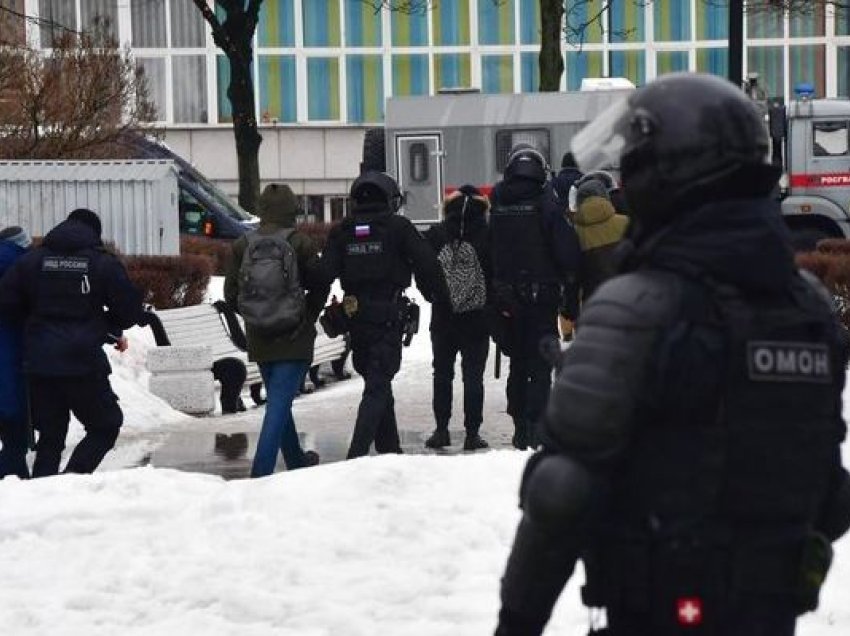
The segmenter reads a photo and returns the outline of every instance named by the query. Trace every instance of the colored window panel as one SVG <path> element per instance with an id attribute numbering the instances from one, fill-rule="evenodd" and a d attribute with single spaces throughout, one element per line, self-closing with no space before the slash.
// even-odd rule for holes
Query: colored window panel
<path id="1" fill-rule="evenodd" d="M 67 33 L 66 29 L 77 30 L 75 4 L 66 0 L 39 0 L 39 16 L 44 21 L 40 23 L 40 35 L 42 47 L 50 47 L 57 40 Z"/>
<path id="2" fill-rule="evenodd" d="M 761 10 L 751 10 L 746 13 L 747 27 L 747 35 L 748 39 L 780 38 L 784 35 L 783 22 L 783 12 L 770 9 L 763 9 Z"/>
<path id="3" fill-rule="evenodd" d="M 525 52 L 521 54 L 520 62 L 521 72 L 520 78 L 521 80 L 521 92 L 535 92 L 539 91 L 540 80 L 539 63 L 539 53 Z"/>
<path id="4" fill-rule="evenodd" d="M 602 43 L 604 18 L 596 19 L 602 12 L 602 0 L 567 0 L 565 7 L 565 37 L 567 42 L 572 44 L 595 43 Z"/>
<path id="5" fill-rule="evenodd" d="M 173 115 L 175 123 L 206 123 L 208 119 L 207 106 L 206 58 L 202 55 L 181 55 L 172 57 L 172 83 Z"/>
<path id="6" fill-rule="evenodd" d="M 835 7 L 835 31 L 836 35 L 850 35 L 850 8 L 845 8 Z"/>
<path id="7" fill-rule="evenodd" d="M 514 0 L 509 0 L 498 2 L 479 0 L 478 5 L 479 37 L 479 43 L 485 45 L 514 44 Z"/>
<path id="8" fill-rule="evenodd" d="M 412 95 L 427 95 L 429 91 L 429 61 L 427 55 L 395 55 L 392 60 L 393 94 L 405 96 Z"/>
<path id="9" fill-rule="evenodd" d="M 783 96 L 785 91 L 784 78 L 783 51 L 782 47 L 749 47 L 747 53 L 747 73 L 758 73 L 759 83 L 766 92 L 768 97 Z"/>
<path id="10" fill-rule="evenodd" d="M 567 90 L 576 91 L 580 89 L 582 79 L 587 78 L 604 77 L 603 62 L 603 54 L 599 52 L 573 51 L 567 51 L 565 63 L 567 86 Z"/>
<path id="11" fill-rule="evenodd" d="M 816 37 L 825 35 L 825 8 L 823 4 L 816 3 L 812 3 L 810 10 L 804 13 L 792 12 L 789 16 L 790 37 Z"/>
<path id="12" fill-rule="evenodd" d="M 539 0 L 519 0 L 520 4 L 520 44 L 540 44 L 540 17 Z"/>
<path id="13" fill-rule="evenodd" d="M 164 121 L 166 118 L 166 58 L 146 58 L 136 57 L 136 65 L 143 70 L 148 89 L 148 96 L 156 108 L 155 121 Z"/>
<path id="14" fill-rule="evenodd" d="M 319 47 L 340 46 L 340 22 L 339 5 L 336 0 L 311 0 L 303 3 L 303 16 L 304 42 L 305 46 Z"/>
<path id="15" fill-rule="evenodd" d="M 117 0 L 80 0 L 80 7 L 81 25 L 83 30 L 91 29 L 97 22 L 105 24 L 107 34 L 113 38 L 117 39 L 118 26 L 118 17 Z M 73 1 L 67 3 L 73 5 Z"/>
<path id="16" fill-rule="evenodd" d="M 688 53 L 684 51 L 666 51 L 657 53 L 656 62 L 657 74 L 659 75 L 672 72 L 687 71 L 689 67 Z"/>
<path id="17" fill-rule="evenodd" d="M 307 62 L 308 88 L 308 119 L 312 121 L 324 121 L 339 120 L 340 116 L 339 69 L 339 60 L 335 58 L 309 58 Z"/>
<path id="18" fill-rule="evenodd" d="M 218 55 L 216 59 L 217 89 L 217 105 L 218 121 L 223 123 L 232 122 L 232 109 L 230 101 L 227 95 L 227 91 L 230 81 L 230 66 L 226 57 L 222 55 Z"/>
<path id="19" fill-rule="evenodd" d="M 826 54 L 824 45 L 802 45 L 789 47 L 789 75 L 790 87 L 793 93 L 796 86 L 803 83 L 812 85 L 815 90 L 815 97 L 824 98 L 826 94 L 826 77 L 825 62 Z"/>
<path id="20" fill-rule="evenodd" d="M 471 63 L 469 54 L 440 54 L 434 56 L 434 65 L 435 89 L 439 90 L 443 88 L 462 87 L 467 87 L 471 86 Z"/>
<path id="21" fill-rule="evenodd" d="M 629 79 L 636 85 L 642 85 L 645 81 L 645 60 L 644 51 L 614 51 L 610 53 L 610 75 L 613 77 L 624 77 Z"/>
<path id="22" fill-rule="evenodd" d="M 611 42 L 619 43 L 628 42 L 643 42 L 645 38 L 644 19 L 644 4 L 640 2 L 613 2 L 609 10 L 609 37 Z"/>
<path id="23" fill-rule="evenodd" d="M 837 47 L 837 95 L 840 97 L 850 97 L 850 47 Z"/>
<path id="24" fill-rule="evenodd" d="M 489 55 L 481 57 L 482 71 L 482 91 L 485 93 L 513 93 L 513 55 Z"/>
<path id="25" fill-rule="evenodd" d="M 165 9 L 165 0 L 148 0 L 148 2 L 131 4 L 132 43 L 134 48 L 163 48 L 167 46 Z"/>
<path id="26" fill-rule="evenodd" d="M 259 47 L 290 47 L 295 46 L 294 0 L 265 0 L 261 7 L 257 32 Z"/>
<path id="27" fill-rule="evenodd" d="M 729 9 L 728 4 L 721 4 L 697 0 L 695 7 L 696 13 L 696 21 L 697 39 L 704 40 L 727 39 L 728 35 Z"/>
<path id="28" fill-rule="evenodd" d="M 427 46 L 428 42 L 428 20 L 426 12 L 414 12 L 409 14 L 399 11 L 394 11 L 391 16 L 392 46 Z"/>
<path id="29" fill-rule="evenodd" d="M 654 26 L 654 36 L 656 41 L 678 41 L 689 40 L 691 36 L 690 24 L 691 20 L 691 3 L 686 0 L 656 0 L 653 4 Z"/>
<path id="30" fill-rule="evenodd" d="M 276 120 L 280 122 L 295 122 L 297 118 L 296 79 L 296 60 L 294 56 L 285 56 L 263 55 L 258 58 L 260 105 L 260 118 L 262 122 L 267 123 Z"/>
<path id="31" fill-rule="evenodd" d="M 446 45 L 460 45 L 469 44 L 470 39 L 469 10 L 469 0 L 442 0 L 434 4 L 432 12 L 433 37 L 435 46 Z"/>
<path id="32" fill-rule="evenodd" d="M 345 0 L 346 45 L 351 46 L 381 46 L 382 42 L 381 27 L 381 11 L 376 12 L 372 6 L 359 0 Z"/>
<path id="33" fill-rule="evenodd" d="M 383 120 L 384 110 L 383 65 L 381 56 L 375 55 L 355 55 L 346 57 L 347 87 L 347 121 L 352 122 L 379 122 Z"/>
<path id="34" fill-rule="evenodd" d="M 26 41 L 26 32 L 27 20 L 23 17 L 26 13 L 26 9 L 24 0 L 4 0 L 0 5 L 8 10 L 0 19 L 0 42 L 13 45 L 24 45 Z"/>
<path id="35" fill-rule="evenodd" d="M 183 47 L 200 48 L 205 46 L 206 22 L 192 2 L 176 2 L 172 0 L 170 4 L 171 22 L 171 31 L 172 47 Z"/>
<path id="36" fill-rule="evenodd" d="M 707 49 L 697 49 L 696 58 L 697 71 L 708 73 L 724 77 L 728 76 L 728 49 L 724 48 L 711 48 Z"/>

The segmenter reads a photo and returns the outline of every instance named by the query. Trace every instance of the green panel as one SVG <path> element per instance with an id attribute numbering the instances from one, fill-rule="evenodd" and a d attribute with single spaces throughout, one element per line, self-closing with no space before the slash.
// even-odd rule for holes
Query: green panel
<path id="1" fill-rule="evenodd" d="M 681 41 L 690 40 L 691 5 L 688 0 L 655 0 L 653 4 L 654 26 L 654 37 L 656 41 Z"/>
<path id="2" fill-rule="evenodd" d="M 514 29 L 515 25 L 514 18 L 514 0 L 478 0 L 479 43 L 485 45 L 508 45 L 514 43 Z"/>
<path id="3" fill-rule="evenodd" d="M 521 92 L 535 92 L 539 91 L 540 80 L 539 61 L 539 53 L 523 52 L 520 57 L 520 68 Z"/>
<path id="4" fill-rule="evenodd" d="M 539 0 L 519 0 L 520 4 L 520 44 L 540 44 L 540 13 Z"/>
<path id="5" fill-rule="evenodd" d="M 330 121 L 339 120 L 340 116 L 339 67 L 339 58 L 308 58 L 307 62 L 308 86 L 308 119 L 312 121 Z"/>
<path id="6" fill-rule="evenodd" d="M 435 46 L 448 45 L 467 45 L 470 41 L 469 6 L 469 0 L 441 0 L 433 4 L 432 15 L 433 41 Z"/>
<path id="7" fill-rule="evenodd" d="M 819 37 L 825 35 L 825 9 L 823 4 L 812 2 L 811 10 L 804 13 L 793 12 L 789 17 L 790 33 L 791 37 Z"/>
<path id="8" fill-rule="evenodd" d="M 687 71 L 689 66 L 688 53 L 684 51 L 666 51 L 664 52 L 658 52 L 656 58 L 657 75 L 674 72 Z"/>
<path id="9" fill-rule="evenodd" d="M 784 96 L 784 79 L 783 48 L 778 46 L 772 47 L 748 47 L 747 54 L 747 67 L 748 73 L 758 72 L 760 85 L 765 89 L 768 97 Z"/>
<path id="10" fill-rule="evenodd" d="M 645 38 L 645 7 L 643 2 L 636 2 L 628 0 L 610 3 L 610 40 L 615 43 L 636 42 L 643 42 Z"/>
<path id="11" fill-rule="evenodd" d="M 361 123 L 368 122 L 373 124 L 384 120 L 383 58 L 379 55 L 349 55 L 346 59 L 347 93 L 347 121 Z"/>
<path id="12" fill-rule="evenodd" d="M 481 57 L 482 71 L 482 92 L 487 93 L 513 93 L 513 55 L 486 55 Z"/>
<path id="13" fill-rule="evenodd" d="M 260 11 L 259 22 L 257 26 L 258 43 L 260 47 L 293 47 L 295 43 L 295 32 L 293 0 L 264 0 Z"/>
<path id="14" fill-rule="evenodd" d="M 217 75 L 217 90 L 218 122 L 232 122 L 232 109 L 230 101 L 227 95 L 227 91 L 230 80 L 230 67 L 227 58 L 223 55 L 217 55 L 216 59 Z"/>
<path id="15" fill-rule="evenodd" d="M 381 25 L 381 12 L 374 10 L 371 5 L 360 0 L 345 0 L 346 36 L 348 46 L 381 46 L 382 42 Z"/>
<path id="16" fill-rule="evenodd" d="M 391 16 L 392 46 L 428 46 L 428 15 L 424 12 L 419 12 L 407 13 L 399 11 L 394 11 Z"/>
<path id="17" fill-rule="evenodd" d="M 697 71 L 714 74 L 725 78 L 728 74 L 728 48 L 708 48 L 706 49 L 698 49 L 696 59 Z"/>
<path id="18" fill-rule="evenodd" d="M 428 55 L 412 54 L 410 55 L 395 55 L 392 59 L 393 87 L 393 94 L 405 96 L 410 95 L 427 95 L 429 91 L 429 62 Z"/>
<path id="19" fill-rule="evenodd" d="M 565 66 L 567 90 L 572 91 L 576 91 L 580 89 L 582 79 L 587 78 L 598 78 L 604 76 L 603 65 L 603 54 L 600 52 L 592 52 L 575 50 L 566 52 L 565 61 Z"/>
<path id="20" fill-rule="evenodd" d="M 265 55 L 260 55 L 258 59 L 258 74 L 260 94 L 260 117 L 262 122 L 268 122 L 275 119 L 281 122 L 294 123 L 297 118 L 297 105 L 296 58 L 292 55 L 285 56 Z"/>
<path id="21" fill-rule="evenodd" d="M 434 66 L 435 88 L 438 92 L 441 88 L 462 87 L 467 87 L 471 86 L 471 58 L 469 54 L 434 54 Z"/>
<path id="22" fill-rule="evenodd" d="M 576 45 L 587 43 L 602 43 L 603 37 L 603 19 L 592 19 L 602 13 L 603 0 L 567 0 L 565 7 L 565 38 L 567 42 Z M 631 4 L 634 0 L 624 0 Z M 528 0 L 536 3 L 540 0 Z"/>
<path id="23" fill-rule="evenodd" d="M 835 7 L 835 35 L 850 35 L 850 8 L 845 8 Z"/>
<path id="24" fill-rule="evenodd" d="M 697 39 L 702 40 L 720 40 L 728 38 L 729 9 L 728 4 L 721 4 L 700 0 L 696 0 L 696 19 Z"/>
<path id="25" fill-rule="evenodd" d="M 803 83 L 812 85 L 815 89 L 815 97 L 822 98 L 826 96 L 825 45 L 803 45 L 789 47 L 789 72 L 790 88 L 794 91 L 797 85 Z"/>
<path id="26" fill-rule="evenodd" d="M 837 73 L 838 77 L 837 96 L 846 98 L 850 96 L 850 47 L 837 47 Z"/>
<path id="27" fill-rule="evenodd" d="M 610 54 L 610 75 L 613 77 L 624 77 L 629 79 L 636 85 L 641 85 L 645 83 L 645 77 L 646 73 L 645 64 L 645 54 L 643 50 L 637 51 L 612 51 Z"/>
<path id="28" fill-rule="evenodd" d="M 783 14 L 782 10 L 766 9 L 748 11 L 746 15 L 747 25 L 747 33 L 748 39 L 780 38 L 784 37 L 783 19 Z"/>
<path id="29" fill-rule="evenodd" d="M 340 46 L 340 19 L 339 4 L 337 0 L 309 0 L 303 3 L 303 17 L 304 45 L 317 47 Z"/>

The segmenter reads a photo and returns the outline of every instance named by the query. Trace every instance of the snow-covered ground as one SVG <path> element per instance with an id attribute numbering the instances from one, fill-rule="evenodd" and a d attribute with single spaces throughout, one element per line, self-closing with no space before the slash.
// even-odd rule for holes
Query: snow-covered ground
<path id="1" fill-rule="evenodd" d="M 113 384 L 127 416 L 118 447 L 95 476 L 62 476 L 29 482 L 7 479 L 0 482 L 0 633 L 12 636 L 33 634 L 90 635 L 157 634 L 345 636 L 401 635 L 446 636 L 492 633 L 498 608 L 498 584 L 518 519 L 517 486 L 528 452 L 498 451 L 474 455 L 369 457 L 255 480 L 227 481 L 217 477 L 154 468 L 124 468 L 138 462 L 166 433 L 197 425 L 198 420 L 180 415 L 145 391 L 144 350 L 152 344 L 147 333 L 134 329 L 131 349 L 125 354 L 110 353 L 114 366 Z M 800 620 L 800 636 L 838 636 L 850 633 L 850 540 L 840 541 L 819 611 Z M 427 306 L 423 307 L 423 332 L 414 342 L 395 387 L 398 395 L 418 396 L 424 406 L 405 410 L 404 417 L 429 418 Z M 560 599 L 547 633 L 575 636 L 587 633 L 587 613 L 578 600 L 578 573 Z M 327 408 L 327 401 L 355 398 L 359 384 L 351 380 L 297 402 L 297 413 Z M 488 379 L 489 395 L 502 400 L 504 382 Z"/>

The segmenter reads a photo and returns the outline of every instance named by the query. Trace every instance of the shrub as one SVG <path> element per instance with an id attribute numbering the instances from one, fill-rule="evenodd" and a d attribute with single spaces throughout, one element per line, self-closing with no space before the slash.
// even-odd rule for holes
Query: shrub
<path id="1" fill-rule="evenodd" d="M 815 251 L 797 254 L 796 259 L 798 266 L 812 272 L 819 278 L 833 295 L 840 320 L 845 327 L 850 329 L 850 240 L 840 239 L 827 239 L 819 242 Z"/>
<path id="2" fill-rule="evenodd" d="M 180 252 L 184 255 L 196 255 L 208 257 L 212 262 L 212 274 L 220 276 L 224 275 L 232 254 L 231 241 L 222 239 L 213 239 L 205 237 L 185 235 L 181 235 L 180 242 Z"/>
<path id="3" fill-rule="evenodd" d="M 196 305 L 202 302 L 205 296 L 213 268 L 212 260 L 206 256 L 187 254 L 178 257 L 160 256 L 130 256 L 123 259 L 131 280 L 142 290 L 145 303 L 150 304 L 159 310 Z"/>
<path id="4" fill-rule="evenodd" d="M 317 248 L 320 252 L 324 250 L 328 235 L 332 227 L 336 226 L 336 222 L 332 223 L 316 222 L 298 223 L 297 230 L 311 237 L 316 244 Z"/>

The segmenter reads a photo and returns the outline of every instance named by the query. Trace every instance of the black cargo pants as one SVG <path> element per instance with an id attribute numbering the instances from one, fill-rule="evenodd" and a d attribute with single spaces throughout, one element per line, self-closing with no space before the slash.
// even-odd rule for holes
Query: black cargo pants
<path id="1" fill-rule="evenodd" d="M 39 432 L 32 477 L 43 477 L 57 474 L 65 444 L 71 413 L 79 420 L 85 430 L 85 435 L 75 448 L 65 468 L 67 473 L 92 473 L 99 465 L 106 454 L 115 445 L 123 420 L 123 414 L 106 375 L 59 377 L 30 376 L 30 399 L 34 428 Z"/>

